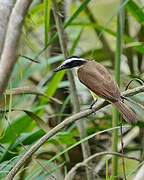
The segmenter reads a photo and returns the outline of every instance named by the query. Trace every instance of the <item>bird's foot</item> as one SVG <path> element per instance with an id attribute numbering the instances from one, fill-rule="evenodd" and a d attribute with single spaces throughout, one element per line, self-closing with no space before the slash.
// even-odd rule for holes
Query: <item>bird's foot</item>
<path id="1" fill-rule="evenodd" d="M 94 107 L 96 103 L 98 100 L 97 98 L 96 100 L 95 100 L 91 103 L 90 108 L 93 112 L 94 113 L 96 114 L 95 108 Z"/>
<path id="2" fill-rule="evenodd" d="M 124 103 L 124 100 L 126 100 L 126 97 L 125 97 L 121 95 L 122 102 Z"/>

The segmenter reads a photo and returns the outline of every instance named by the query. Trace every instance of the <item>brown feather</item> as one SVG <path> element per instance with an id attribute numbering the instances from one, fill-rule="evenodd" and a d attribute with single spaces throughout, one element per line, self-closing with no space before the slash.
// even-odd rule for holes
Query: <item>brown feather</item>
<path id="1" fill-rule="evenodd" d="M 88 61 L 78 69 L 78 74 L 79 80 L 93 92 L 100 97 L 101 97 L 112 102 L 120 111 L 124 116 L 124 118 L 128 120 L 128 122 L 134 122 L 134 119 L 136 119 L 135 113 L 131 110 L 123 103 L 122 102 L 121 96 L 118 85 L 116 83 L 113 79 L 111 75 L 105 67 L 99 63 L 98 63 L 94 61 Z"/>
<path id="2" fill-rule="evenodd" d="M 86 85 L 89 89 L 99 96 L 108 100 L 112 101 L 116 101 L 120 98 L 120 94 L 119 89 L 117 85 L 113 79 L 111 75 L 104 66 L 94 61 L 88 61 L 88 62 L 81 66 L 78 70 L 78 76 L 81 82 Z"/>
<path id="3" fill-rule="evenodd" d="M 135 112 L 134 112 L 125 104 L 121 101 L 118 101 L 112 104 L 120 111 L 120 112 L 123 116 L 124 119 L 129 123 L 136 123 L 137 121 L 136 120 L 136 116 Z"/>

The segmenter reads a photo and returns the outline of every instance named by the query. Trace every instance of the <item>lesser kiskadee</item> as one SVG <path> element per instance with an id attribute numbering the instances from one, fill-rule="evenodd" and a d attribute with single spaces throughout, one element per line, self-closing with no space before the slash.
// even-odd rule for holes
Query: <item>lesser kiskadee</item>
<path id="1" fill-rule="evenodd" d="M 121 95 L 119 88 L 117 84 L 113 79 L 111 75 L 105 67 L 99 63 L 93 60 L 91 61 L 86 60 L 82 58 L 80 58 L 76 56 L 72 56 L 72 57 L 67 58 L 61 65 L 54 70 L 56 72 L 61 70 L 66 69 L 77 67 L 79 67 L 77 73 L 78 73 L 78 77 L 81 83 L 82 83 L 86 86 L 93 92 L 98 96 L 101 97 L 110 102 L 118 109 L 123 116 L 124 119 L 129 123 L 135 123 L 136 121 L 136 114 L 123 102 L 123 98 Z"/>

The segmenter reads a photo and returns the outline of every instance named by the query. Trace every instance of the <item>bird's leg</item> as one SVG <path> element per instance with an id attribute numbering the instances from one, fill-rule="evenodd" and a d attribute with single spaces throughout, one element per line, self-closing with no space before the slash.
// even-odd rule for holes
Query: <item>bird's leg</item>
<path id="1" fill-rule="evenodd" d="M 96 113 L 94 107 L 94 106 L 98 100 L 98 98 L 97 98 L 91 103 L 90 108 L 93 112 L 94 113 Z"/>
<path id="2" fill-rule="evenodd" d="M 122 102 L 124 103 L 124 99 L 125 100 L 127 99 L 125 97 L 121 95 Z"/>

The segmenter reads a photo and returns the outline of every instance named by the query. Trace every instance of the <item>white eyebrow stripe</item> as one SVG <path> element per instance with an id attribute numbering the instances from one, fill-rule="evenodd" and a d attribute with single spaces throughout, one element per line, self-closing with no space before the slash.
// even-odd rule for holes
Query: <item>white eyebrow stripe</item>
<path id="1" fill-rule="evenodd" d="M 63 64 L 69 63 L 75 60 L 78 60 L 78 58 L 68 58 L 70 59 L 66 59 Z"/>
<path id="2" fill-rule="evenodd" d="M 62 66 L 64 66 L 68 63 L 72 62 L 72 61 L 76 59 L 72 58 L 70 59 L 68 59 L 64 61 L 61 65 Z"/>
<path id="3" fill-rule="evenodd" d="M 73 61 L 80 60 L 84 61 L 83 60 L 85 59 L 81 58 L 70 58 L 66 59 L 63 63 L 63 65 L 64 65 Z"/>

